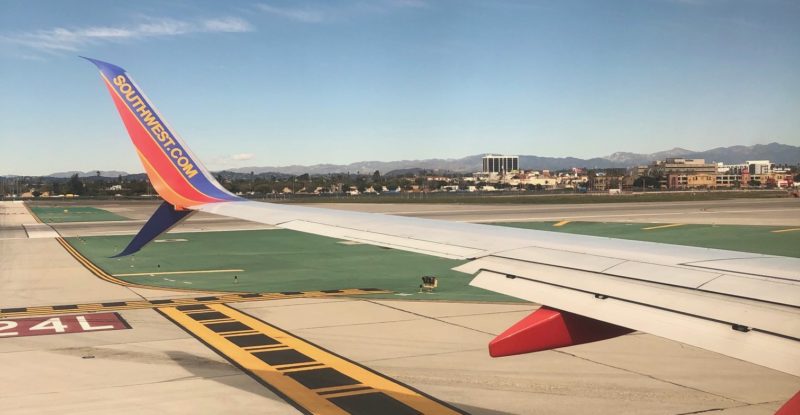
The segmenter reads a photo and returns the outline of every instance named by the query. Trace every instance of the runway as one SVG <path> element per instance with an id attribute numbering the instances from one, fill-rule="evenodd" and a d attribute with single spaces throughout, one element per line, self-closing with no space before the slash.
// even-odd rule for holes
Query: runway
<path id="1" fill-rule="evenodd" d="M 472 222 L 559 221 L 628 222 L 647 223 L 671 223 L 676 222 L 694 224 L 764 225 L 794 227 L 800 226 L 800 199 L 740 199 L 717 201 L 660 203 L 615 203 L 593 204 L 537 205 L 450 205 L 428 204 L 361 204 L 345 203 L 303 204 L 307 206 L 419 217 L 434 219 Z M 93 202 L 94 206 L 128 217 L 133 220 L 113 222 L 83 222 L 50 224 L 63 236 L 127 235 L 136 233 L 157 206 L 158 202 Z M 201 232 L 219 230 L 239 230 L 270 229 L 266 225 L 202 213 L 197 213 L 185 222 L 174 228 L 173 232 Z M 0 228 L 0 238 L 14 236 L 13 230 Z"/>
<path id="2" fill-rule="evenodd" d="M 383 398 L 351 398 L 375 395 L 385 388 L 401 414 L 409 407 L 427 413 L 443 413 L 444 409 L 473 414 L 684 414 L 714 411 L 726 415 L 771 414 L 800 388 L 799 378 L 639 332 L 607 341 L 534 354 L 498 359 L 489 358 L 485 347 L 492 338 L 536 308 L 534 304 L 519 304 L 409 301 L 352 296 L 285 294 L 242 301 L 216 293 L 156 289 L 117 283 L 101 278 L 52 237 L 32 238 L 23 225 L 37 222 L 22 204 L 0 202 L 0 352 L 0 406 L 5 414 L 107 413 L 110 407 L 116 413 L 307 413 L 312 411 L 298 402 L 307 398 L 321 407 L 346 413 L 376 413 L 374 409 L 394 407 Z M 800 204 L 796 198 L 650 204 L 557 205 L 537 206 L 326 204 L 321 207 L 368 211 L 461 221 L 595 221 L 651 223 L 657 226 L 679 222 L 784 226 L 788 229 L 800 226 Z M 201 326 L 247 320 L 247 327 L 269 337 L 281 337 L 271 326 L 312 346 L 291 346 L 308 355 L 324 350 L 317 361 L 358 382 L 330 380 L 330 385 L 309 384 L 296 398 L 253 374 L 280 368 L 280 361 L 251 361 L 240 348 L 214 346 L 223 341 Z M 4 336 L 2 321 L 10 317 L 9 309 L 21 316 L 87 315 L 99 311 L 117 313 L 132 328 L 23 337 Z M 47 224 L 63 237 L 134 234 L 157 204 L 105 202 L 91 205 L 132 219 L 115 222 Z M 198 214 L 173 232 L 202 232 L 268 228 L 261 225 Z M 181 317 L 175 307 L 190 305 L 210 307 L 203 318 Z M 363 384 L 360 369 L 375 373 L 387 383 Z M 356 366 L 340 366 L 324 353 L 341 357 Z M 268 351 L 268 342 L 250 351 Z M 429 406 L 410 407 L 412 400 Z M 223 336 L 237 336 L 237 331 L 223 332 Z"/>

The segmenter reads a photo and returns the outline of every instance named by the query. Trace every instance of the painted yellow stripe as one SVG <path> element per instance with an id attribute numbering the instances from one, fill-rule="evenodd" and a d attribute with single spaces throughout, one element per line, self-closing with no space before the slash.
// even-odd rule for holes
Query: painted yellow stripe
<path id="1" fill-rule="evenodd" d="M 776 230 L 770 231 L 773 233 L 782 233 L 789 232 L 800 231 L 800 228 L 790 228 L 786 229 Z"/>
<path id="2" fill-rule="evenodd" d="M 310 291 L 293 294 L 271 293 L 258 293 L 258 297 L 247 294 L 233 294 L 213 296 L 209 294 L 208 299 L 200 300 L 196 298 L 177 298 L 169 299 L 172 303 L 160 304 L 142 300 L 130 301 L 109 301 L 105 303 L 124 303 L 120 305 L 105 306 L 101 303 L 93 303 L 75 304 L 77 308 L 61 309 L 55 309 L 51 306 L 13 307 L 14 308 L 24 308 L 24 311 L 8 312 L 0 312 L 0 318 L 54 315 L 94 312 L 118 311 L 156 308 L 168 306 L 175 306 L 205 304 L 212 304 L 263 301 L 297 298 L 335 297 L 390 293 L 390 291 L 380 290 L 343 289 L 335 293 L 327 293 L 319 291 Z"/>
<path id="3" fill-rule="evenodd" d="M 114 278 L 98 267 L 86 258 L 65 240 L 60 237 L 56 239 L 67 251 L 72 256 L 91 272 L 98 277 L 104 280 L 118 285 L 147 288 L 153 288 L 135 284 L 131 284 L 121 280 Z"/>
<path id="4" fill-rule="evenodd" d="M 29 207 L 27 202 L 24 202 L 23 205 L 28 212 L 34 219 L 37 223 L 44 223 L 33 211 L 30 207 Z"/>
<path id="5" fill-rule="evenodd" d="M 671 224 L 655 226 L 650 227 L 642 228 L 642 230 L 650 230 L 668 228 L 683 226 L 687 225 L 678 223 L 676 224 Z"/>
<path id="6" fill-rule="evenodd" d="M 375 391 L 371 389 L 361 389 L 357 390 L 354 390 L 337 393 L 332 393 L 323 395 L 328 399 L 341 397 L 357 395 L 362 394 L 374 393 Z"/>
<path id="7" fill-rule="evenodd" d="M 215 273 L 234 272 L 244 272 L 244 269 L 220 269 L 218 270 L 205 270 L 183 271 L 159 272 L 128 273 L 126 274 L 113 274 L 114 277 L 146 276 L 165 275 L 193 274 Z"/>
<path id="8" fill-rule="evenodd" d="M 115 278 L 94 264 L 85 257 L 64 239 L 60 237 L 56 238 L 57 242 L 63 246 L 68 253 L 72 256 L 86 268 L 96 276 L 101 279 L 107 282 L 118 285 L 135 288 L 160 289 L 166 289 L 174 291 L 198 293 L 198 290 L 188 289 L 177 287 L 173 287 L 167 288 L 155 286 L 131 283 Z"/>
<path id="9" fill-rule="evenodd" d="M 560 227 L 565 225 L 571 222 L 572 221 L 564 220 L 554 224 L 553 226 L 556 227 Z"/>
<path id="10" fill-rule="evenodd" d="M 316 414 L 348 415 L 348 413 L 327 400 L 310 391 L 298 382 L 263 362 L 251 353 L 236 346 L 224 337 L 214 332 L 201 323 L 194 320 L 175 308 L 161 308 L 160 311 L 176 323 L 192 333 L 214 349 L 235 362 L 246 371 L 256 376 L 279 391 L 310 412 Z M 218 311 L 226 311 L 227 307 L 214 309 Z"/>
<path id="11" fill-rule="evenodd" d="M 369 370 L 312 344 L 276 327 L 222 304 L 210 304 L 209 308 L 224 314 L 267 336 L 321 364 L 303 368 L 310 372 L 322 368 L 331 368 L 359 382 L 351 387 L 365 386 L 369 389 L 321 395 L 283 373 L 280 367 L 299 367 L 299 364 L 271 365 L 264 362 L 249 351 L 237 346 L 222 335 L 212 330 L 174 307 L 158 308 L 159 311 L 254 377 L 278 391 L 295 404 L 314 414 L 348 414 L 328 399 L 360 394 L 381 392 L 421 413 L 428 414 L 457 414 L 461 413 L 448 406 L 384 376 Z"/>

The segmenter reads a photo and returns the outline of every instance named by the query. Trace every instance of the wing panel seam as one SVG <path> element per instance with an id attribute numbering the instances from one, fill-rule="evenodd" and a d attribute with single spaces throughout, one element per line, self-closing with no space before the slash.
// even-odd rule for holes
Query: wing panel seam
<path id="1" fill-rule="evenodd" d="M 560 288 L 588 294 L 592 295 L 601 300 L 612 299 L 627 303 L 651 308 L 700 319 L 713 322 L 731 326 L 737 325 L 744 326 L 737 323 L 731 322 L 698 315 L 668 308 L 626 299 L 610 295 L 585 290 L 577 288 L 517 275 L 502 273 L 489 269 L 484 268 L 480 268 L 481 271 L 491 272 L 497 274 L 505 274 L 507 278 L 509 277 Z M 795 341 L 800 342 L 800 338 L 795 337 L 756 328 L 755 327 L 745 326 L 749 329 L 755 331 L 784 338 Z M 596 296 L 603 296 L 601 298 Z"/>

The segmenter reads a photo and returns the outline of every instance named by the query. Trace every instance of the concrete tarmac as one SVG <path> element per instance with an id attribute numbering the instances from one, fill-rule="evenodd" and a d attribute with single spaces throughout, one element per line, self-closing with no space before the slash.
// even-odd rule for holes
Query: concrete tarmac
<path id="1" fill-rule="evenodd" d="M 800 388 L 800 378 L 639 332 L 611 340 L 552 351 L 498 359 L 489 358 L 485 345 L 495 336 L 536 308 L 533 304 L 454 303 L 332 298 L 267 300 L 230 305 L 474 414 L 685 414 L 712 411 L 726 415 L 771 414 Z M 93 413 L 297 413 L 296 409 L 156 312 L 148 309 L 119 311 L 132 329 L 29 337 L 0 337 L 0 407 L 4 414 Z M 125 287 L 102 282 L 65 252 L 52 238 L 28 239 L 22 225 L 36 222 L 20 204 L 0 202 L 0 308 L 177 297 L 199 294 Z M 320 207 L 351 209 L 465 221 L 522 220 L 567 220 L 755 224 L 793 227 L 800 225 L 797 199 L 767 199 L 665 204 L 482 206 L 324 204 Z M 52 225 L 63 236 L 134 233 L 157 204 L 150 203 L 122 204 L 94 204 L 135 221 Z M 257 228 L 261 225 L 198 214 L 175 232 Z"/>

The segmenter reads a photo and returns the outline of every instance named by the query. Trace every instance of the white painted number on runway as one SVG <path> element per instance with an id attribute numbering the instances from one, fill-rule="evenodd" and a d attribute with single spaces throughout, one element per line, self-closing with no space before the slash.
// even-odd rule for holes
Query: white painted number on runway
<path id="1" fill-rule="evenodd" d="M 5 320 L 0 320 L 0 338 L 21 337 L 43 335 L 103 331 L 126 329 L 130 328 L 118 313 L 98 313 L 96 314 L 73 315 Z"/>

